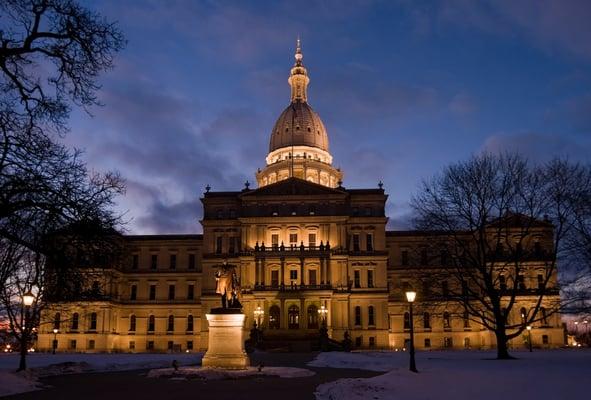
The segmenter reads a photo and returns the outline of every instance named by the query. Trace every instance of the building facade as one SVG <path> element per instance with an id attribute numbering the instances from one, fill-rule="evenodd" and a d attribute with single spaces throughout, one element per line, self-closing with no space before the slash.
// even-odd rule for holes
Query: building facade
<path id="1" fill-rule="evenodd" d="M 417 256 L 431 239 L 427 233 L 414 231 L 388 231 L 385 210 L 387 196 L 381 184 L 372 189 L 351 189 L 343 187 L 343 172 L 332 166 L 327 131 L 319 116 L 308 103 L 307 88 L 309 80 L 299 42 L 288 82 L 291 88 L 291 100 L 271 131 L 269 152 L 264 167 L 256 172 L 258 188 L 252 190 L 247 183 L 241 191 L 212 192 L 208 187 L 201 200 L 203 204 L 202 235 L 144 235 L 123 237 L 129 256 L 123 266 L 103 273 L 92 283 L 102 295 L 95 300 L 52 304 L 44 313 L 39 330 L 37 348 L 51 351 L 55 339 L 58 351 L 112 352 L 189 351 L 206 349 L 208 341 L 208 328 L 205 314 L 220 303 L 220 296 L 215 294 L 215 272 L 224 261 L 236 266 L 240 280 L 247 332 L 255 322 L 263 329 L 266 343 L 280 345 L 297 343 L 304 344 L 317 340 L 319 327 L 325 322 L 331 339 L 342 340 L 347 333 L 356 348 L 403 349 L 408 338 L 408 307 L 403 291 L 415 286 L 418 269 L 445 267 L 444 262 Z M 415 322 L 417 348 L 489 348 L 495 345 L 494 334 L 466 318 L 458 307 L 442 303 L 418 313 Z M 556 347 L 565 343 L 559 315 L 550 313 L 531 330 L 534 345 Z M 536 297 L 524 291 L 513 310 L 529 309 L 535 305 Z M 523 284 L 535 288 L 537 262 L 533 260 Z M 556 300 L 559 292 L 551 291 L 546 301 Z M 524 346 L 524 341 L 518 338 L 512 341 L 512 346 Z M 419 291 L 417 306 L 427 291 Z M 508 316 L 509 320 L 521 318 L 518 314 Z M 555 276 L 548 284 L 557 287 Z"/>

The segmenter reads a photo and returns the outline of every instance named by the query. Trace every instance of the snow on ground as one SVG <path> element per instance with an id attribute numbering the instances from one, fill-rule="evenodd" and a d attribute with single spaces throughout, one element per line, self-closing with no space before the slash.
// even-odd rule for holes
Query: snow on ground
<path id="1" fill-rule="evenodd" d="M 588 381 L 591 374 L 591 350 L 549 350 L 551 351 L 513 352 L 518 359 L 514 360 L 494 360 L 495 353 L 482 351 L 430 352 L 417 352 L 417 362 L 418 374 L 408 371 L 409 354 L 405 352 L 345 353 L 322 353 L 308 365 L 341 368 L 359 368 L 377 371 L 389 370 L 385 374 L 365 379 L 342 379 L 320 385 L 315 392 L 316 400 L 341 399 L 345 400 L 421 399 L 446 399 L 461 400 L 465 399 L 494 400 L 505 398 L 524 400 L 533 399 L 537 400 L 552 399 L 587 398 L 589 389 Z"/>
<path id="2" fill-rule="evenodd" d="M 282 378 L 296 378 L 309 377 L 315 375 L 315 372 L 307 369 L 288 367 L 264 367 L 260 373 L 256 367 L 251 367 L 245 370 L 225 370 L 217 368 L 189 367 L 181 367 L 177 372 L 172 368 L 150 370 L 147 376 L 150 378 L 171 377 L 174 379 L 185 378 L 198 378 L 208 380 L 236 379 L 254 376 L 276 376 Z"/>
<path id="3" fill-rule="evenodd" d="M 38 382 L 38 377 L 73 373 L 132 370 L 137 369 L 147 369 L 169 367 L 174 359 L 181 365 L 195 365 L 199 364 L 203 355 L 202 353 L 188 353 L 166 354 L 151 353 L 141 354 L 87 354 L 65 353 L 52 354 L 42 353 L 32 353 L 27 356 L 27 363 L 28 371 L 16 373 L 19 361 L 19 355 L 15 353 L 9 354 L 0 354 L 0 396 L 4 396 L 38 389 L 42 387 Z"/>

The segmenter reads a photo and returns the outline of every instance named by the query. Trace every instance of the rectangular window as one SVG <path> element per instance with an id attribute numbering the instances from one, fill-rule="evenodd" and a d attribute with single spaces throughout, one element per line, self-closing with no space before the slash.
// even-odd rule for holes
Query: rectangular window
<path id="1" fill-rule="evenodd" d="M 444 337 L 444 347 L 447 348 L 452 348 L 453 346 L 453 341 L 451 337 Z"/>
<path id="2" fill-rule="evenodd" d="M 355 288 L 359 288 L 361 287 L 360 280 L 360 270 L 355 270 L 354 273 L 354 286 Z"/>
<path id="3" fill-rule="evenodd" d="M 290 280 L 294 281 L 297 280 L 297 270 L 290 270 Z"/>
<path id="4" fill-rule="evenodd" d="M 543 289 L 544 287 L 544 276 L 542 274 L 538 274 L 537 277 L 538 289 Z"/>
<path id="5" fill-rule="evenodd" d="M 407 266 L 409 265 L 409 261 L 408 250 L 402 250 L 401 253 L 401 265 L 403 266 Z"/>
<path id="6" fill-rule="evenodd" d="M 315 286 L 316 284 L 317 286 L 317 282 L 316 275 L 317 277 L 316 270 L 309 270 L 309 285 Z"/>
<path id="7" fill-rule="evenodd" d="M 97 314 L 95 313 L 91 313 L 90 318 L 90 324 L 89 329 L 93 331 L 97 329 Z"/>
<path id="8" fill-rule="evenodd" d="M 360 250 L 360 235 L 358 234 L 353 234 L 353 251 L 355 252 L 359 252 Z"/>
<path id="9" fill-rule="evenodd" d="M 137 285 L 132 285 L 130 289 L 130 300 L 132 300 L 132 301 L 137 299 Z"/>
<path id="10" fill-rule="evenodd" d="M 191 253 L 191 254 L 188 255 L 188 269 L 193 270 L 194 270 L 196 265 L 195 260 L 196 260 L 195 256 L 196 255 Z"/>
<path id="11" fill-rule="evenodd" d="M 172 341 L 168 341 L 167 345 L 167 349 L 170 351 L 172 351 L 174 346 L 174 342 Z"/>
<path id="12" fill-rule="evenodd" d="M 222 252 L 222 238 L 223 237 L 219 236 L 217 237 L 216 238 L 216 246 L 215 250 L 216 254 L 221 254 Z"/>
<path id="13" fill-rule="evenodd" d="M 549 343 L 549 336 L 547 335 L 542 335 L 542 342 L 544 345 L 548 345 Z"/>
<path id="14" fill-rule="evenodd" d="M 129 341 L 129 348 L 130 350 L 134 350 L 135 348 L 135 341 Z"/>
<path id="15" fill-rule="evenodd" d="M 150 284 L 149 289 L 149 300 L 155 300 L 156 298 L 156 285 L 154 284 Z"/>
<path id="16" fill-rule="evenodd" d="M 367 273 L 367 284 L 369 288 L 373 288 L 374 286 L 374 271 L 372 270 L 368 270 Z"/>
<path id="17" fill-rule="evenodd" d="M 170 266 L 169 264 L 170 269 L 176 269 L 177 258 L 176 254 L 171 254 L 170 257 Z"/>
<path id="18" fill-rule="evenodd" d="M 70 340 L 70 348 L 71 350 L 75 350 L 77 346 L 77 344 L 76 340 Z"/>
<path id="19" fill-rule="evenodd" d="M 95 340 L 89 340 L 87 346 L 88 350 L 94 350 L 95 348 Z"/>
<path id="20" fill-rule="evenodd" d="M 154 350 L 154 341 L 148 341 L 146 346 L 147 350 Z"/>
<path id="21" fill-rule="evenodd" d="M 375 315 L 374 308 L 373 306 L 369 306 L 368 309 L 368 325 L 371 326 L 375 326 Z"/>
<path id="22" fill-rule="evenodd" d="M 431 346 L 431 342 L 430 338 L 425 338 L 424 341 L 424 347 L 426 348 L 430 348 Z"/>
<path id="23" fill-rule="evenodd" d="M 156 270 L 158 265 L 158 255 L 154 254 L 152 255 L 151 256 L 151 268 L 152 270 Z"/>
<path id="24" fill-rule="evenodd" d="M 308 243 L 309 247 L 313 248 L 316 247 L 316 234 L 314 233 L 310 233 L 308 236 Z"/>
<path id="25" fill-rule="evenodd" d="M 428 254 L 426 249 L 421 249 L 420 253 L 421 265 L 424 266 L 428 265 Z"/>
<path id="26" fill-rule="evenodd" d="M 139 267 L 139 256 L 138 254 L 134 254 L 132 257 L 132 268 L 133 270 L 137 270 Z"/>
<path id="27" fill-rule="evenodd" d="M 375 337 L 371 336 L 373 337 L 369 337 L 369 347 L 371 348 L 375 347 Z"/>
<path id="28" fill-rule="evenodd" d="M 186 346 L 187 350 L 191 351 L 192 349 L 193 351 L 193 341 L 187 341 Z"/>
<path id="29" fill-rule="evenodd" d="M 525 279 L 524 275 L 520 274 L 518 276 L 518 289 L 521 290 L 526 290 Z"/>
<path id="30" fill-rule="evenodd" d="M 277 234 L 272 234 L 271 237 L 272 246 L 273 250 L 278 250 L 279 244 L 279 235 Z"/>
<path id="31" fill-rule="evenodd" d="M 168 290 L 168 300 L 174 300 L 175 298 L 175 286 L 174 284 L 170 284 Z"/>
<path id="32" fill-rule="evenodd" d="M 366 250 L 369 252 L 373 251 L 373 235 L 371 234 L 367 234 L 366 237 Z"/>
<path id="33" fill-rule="evenodd" d="M 187 299 L 189 300 L 193 300 L 194 298 L 194 286 L 193 284 L 189 284 L 187 288 Z"/>
<path id="34" fill-rule="evenodd" d="M 277 288 L 279 285 L 279 271 L 277 270 L 272 270 L 271 273 L 271 286 L 275 288 Z"/>
<path id="35" fill-rule="evenodd" d="M 298 244 L 298 237 L 297 233 L 290 233 L 289 235 L 289 239 L 290 247 L 296 247 Z"/>

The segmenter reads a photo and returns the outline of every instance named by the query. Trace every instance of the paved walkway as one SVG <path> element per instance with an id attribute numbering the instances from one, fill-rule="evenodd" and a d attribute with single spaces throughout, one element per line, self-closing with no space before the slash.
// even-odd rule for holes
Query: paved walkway
<path id="1" fill-rule="evenodd" d="M 250 399 L 295 400 L 314 399 L 314 389 L 322 383 L 349 377 L 368 377 L 378 375 L 379 373 L 361 370 L 306 367 L 306 363 L 314 358 L 315 354 L 281 353 L 258 353 L 251 355 L 251 365 L 258 365 L 261 361 L 267 366 L 282 366 L 307 368 L 316 372 L 315 376 L 304 378 L 286 378 L 262 377 L 215 381 L 190 380 L 150 379 L 145 377 L 146 371 L 135 371 L 66 375 L 47 378 L 41 382 L 52 387 L 44 390 L 6 397 L 4 399 L 67 400 L 117 399 L 134 400 L 148 400 L 152 399 L 165 400 L 189 399 L 233 400 Z"/>

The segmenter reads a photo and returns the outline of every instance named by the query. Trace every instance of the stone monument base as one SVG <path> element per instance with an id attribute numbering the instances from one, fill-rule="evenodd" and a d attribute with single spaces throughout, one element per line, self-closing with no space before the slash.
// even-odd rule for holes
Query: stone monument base
<path id="1" fill-rule="evenodd" d="M 214 367 L 226 369 L 245 369 L 249 367 L 250 361 L 245 351 L 244 345 L 243 328 L 245 319 L 245 315 L 238 309 L 233 311 L 230 309 L 213 309 L 211 314 L 206 314 L 209 326 L 209 332 L 208 349 L 202 360 L 202 367 Z"/>

